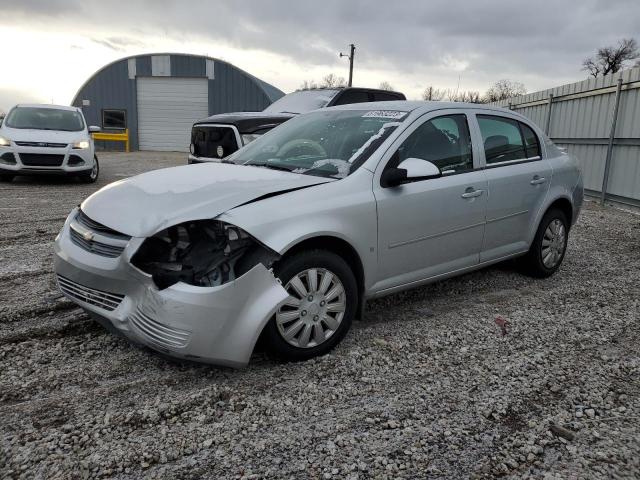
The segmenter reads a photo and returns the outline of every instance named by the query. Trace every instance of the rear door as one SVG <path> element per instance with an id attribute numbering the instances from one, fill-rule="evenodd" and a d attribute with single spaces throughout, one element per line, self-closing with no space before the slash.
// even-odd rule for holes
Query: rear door
<path id="1" fill-rule="evenodd" d="M 475 117 L 482 141 L 486 175 L 489 193 L 487 201 L 487 212 L 484 239 L 480 258 L 481 262 L 494 260 L 528 250 L 528 237 L 549 189 L 552 171 L 547 159 L 543 158 L 539 139 L 531 127 L 514 117 L 497 113 L 476 111 Z"/>

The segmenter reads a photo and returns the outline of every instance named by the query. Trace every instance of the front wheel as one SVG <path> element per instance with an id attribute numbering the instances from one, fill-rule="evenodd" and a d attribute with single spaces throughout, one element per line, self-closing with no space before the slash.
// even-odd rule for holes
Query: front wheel
<path id="1" fill-rule="evenodd" d="M 529 251 L 523 259 L 523 265 L 525 273 L 538 278 L 545 278 L 551 276 L 560 266 L 564 258 L 566 251 L 568 236 L 569 225 L 565 214 L 560 209 L 551 209 L 544 216 L 539 226 Z"/>
<path id="2" fill-rule="evenodd" d="M 265 331 L 267 346 L 274 354 L 286 360 L 301 361 L 325 354 L 335 347 L 346 334 L 350 327 L 358 306 L 358 290 L 354 275 L 348 264 L 339 256 L 331 252 L 322 250 L 313 250 L 299 253 L 283 260 L 276 267 L 276 274 L 290 295 L 287 301 L 277 312 L 267 325 Z"/>
<path id="3" fill-rule="evenodd" d="M 91 170 L 87 172 L 83 172 L 83 173 L 79 175 L 80 180 L 85 183 L 93 183 L 97 181 L 99 174 L 99 163 L 97 158 L 94 154 L 94 164 Z"/>

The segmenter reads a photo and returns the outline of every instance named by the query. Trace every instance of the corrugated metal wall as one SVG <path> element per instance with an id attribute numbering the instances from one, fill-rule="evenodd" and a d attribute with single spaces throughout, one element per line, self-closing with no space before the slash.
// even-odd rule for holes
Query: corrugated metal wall
<path id="1" fill-rule="evenodd" d="M 282 91 L 224 61 L 196 55 L 159 54 L 169 57 L 170 77 L 208 78 L 208 89 L 209 115 L 234 111 L 259 111 L 284 95 Z M 124 109 L 126 112 L 132 150 L 137 150 L 139 146 L 138 137 L 138 124 L 136 90 L 136 78 L 153 76 L 152 55 L 142 55 L 122 59 L 106 66 L 94 74 L 80 89 L 73 100 L 72 105 L 81 107 L 89 125 L 102 126 L 102 109 Z M 135 67 L 134 78 L 129 78 L 129 58 L 135 59 Z M 103 142 L 102 146 L 111 149 L 122 148 L 122 144 L 114 142 Z M 212 62 L 212 67 L 207 68 L 207 62 Z M 89 105 L 83 105 L 83 100 L 88 100 Z M 214 74 L 208 76 L 208 70 Z"/>
<path id="2" fill-rule="evenodd" d="M 612 74 L 504 100 L 493 104 L 512 109 L 528 117 L 546 131 L 553 141 L 577 157 L 582 167 L 586 189 L 598 194 L 602 189 L 609 138 L 611 130 L 618 80 L 622 79 L 619 108 L 606 191 L 608 197 L 619 201 L 640 204 L 640 67 Z"/>

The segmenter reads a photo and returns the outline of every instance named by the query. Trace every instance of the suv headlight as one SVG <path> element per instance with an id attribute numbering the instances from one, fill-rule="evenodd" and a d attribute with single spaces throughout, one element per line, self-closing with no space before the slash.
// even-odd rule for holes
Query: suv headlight
<path id="1" fill-rule="evenodd" d="M 250 143 L 261 136 L 263 134 L 242 134 L 241 136 L 243 143 L 243 145 L 248 145 L 246 144 Z"/>
<path id="2" fill-rule="evenodd" d="M 73 143 L 72 146 L 73 149 L 88 149 L 90 144 L 89 141 L 85 140 L 81 140 Z"/>
<path id="3" fill-rule="evenodd" d="M 6 147 L 10 146 L 10 140 L 2 136 L 0 136 L 0 147 Z"/>

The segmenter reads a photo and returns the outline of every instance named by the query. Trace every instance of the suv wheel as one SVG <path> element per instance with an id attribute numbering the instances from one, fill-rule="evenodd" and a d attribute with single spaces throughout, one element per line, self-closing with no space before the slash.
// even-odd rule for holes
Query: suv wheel
<path id="1" fill-rule="evenodd" d="M 313 250 L 296 254 L 283 260 L 276 268 L 276 274 L 290 295 L 288 302 L 281 307 L 267 325 L 265 332 L 268 348 L 276 355 L 287 360 L 296 361 L 304 360 L 327 353 L 337 345 L 346 334 L 350 327 L 358 306 L 358 290 L 354 275 L 347 263 L 339 256 L 331 252 L 320 250 Z"/>
<path id="2" fill-rule="evenodd" d="M 99 168 L 100 170 L 99 163 L 97 158 L 94 154 L 94 164 L 92 169 L 79 175 L 80 180 L 85 183 L 93 183 L 97 181 L 99 174 Z"/>
<path id="3" fill-rule="evenodd" d="M 539 278 L 546 278 L 553 274 L 560 267 L 566 252 L 569 226 L 566 216 L 561 210 L 555 209 L 551 209 L 544 216 L 539 226 L 529 251 L 523 259 L 523 266 L 527 274 Z"/>

